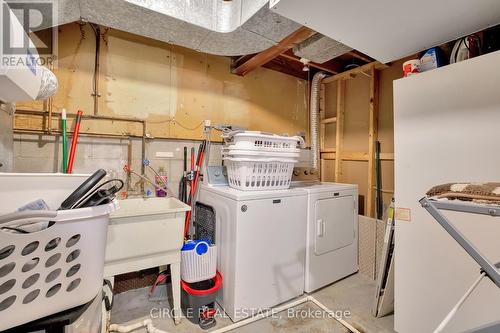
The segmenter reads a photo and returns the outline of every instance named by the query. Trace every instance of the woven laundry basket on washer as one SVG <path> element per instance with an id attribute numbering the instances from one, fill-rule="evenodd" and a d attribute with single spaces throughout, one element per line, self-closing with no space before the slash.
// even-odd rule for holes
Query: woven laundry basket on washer
<path id="1" fill-rule="evenodd" d="M 229 186 L 234 188 L 247 191 L 258 190 L 270 190 L 287 189 L 290 185 L 294 166 L 298 161 L 300 154 L 300 148 L 304 146 L 304 141 L 302 137 L 296 136 L 291 137 L 254 131 L 235 131 L 227 133 L 223 136 L 227 144 L 223 147 L 223 156 L 227 169 Z"/>

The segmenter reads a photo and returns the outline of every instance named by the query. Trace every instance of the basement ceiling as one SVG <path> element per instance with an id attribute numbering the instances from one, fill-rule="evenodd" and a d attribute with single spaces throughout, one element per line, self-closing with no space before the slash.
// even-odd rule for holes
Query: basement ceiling
<path id="1" fill-rule="evenodd" d="M 421 51 L 456 39 L 500 23 L 500 0 L 482 0 L 478 1 L 464 0 L 445 1 L 425 0 L 416 1 L 402 0 L 397 1 L 391 0 L 358 0 L 354 1 L 336 0 L 315 0 L 314 3 L 301 0 L 271 0 L 271 6 L 275 12 L 304 25 L 331 38 L 346 44 L 384 63 L 390 62 Z"/>
<path id="2" fill-rule="evenodd" d="M 60 25 L 78 21 L 85 21 L 124 31 L 211 54 L 226 56 L 238 56 L 258 53 L 276 44 L 301 27 L 301 25 L 270 10 L 268 0 L 235 0 L 229 1 L 217 0 L 60 0 L 56 0 L 59 19 L 54 23 Z M 352 49 L 332 39 L 319 35 L 294 50 L 295 55 L 306 58 L 317 63 L 322 63 Z M 39 26 L 39 31 L 49 26 Z"/>

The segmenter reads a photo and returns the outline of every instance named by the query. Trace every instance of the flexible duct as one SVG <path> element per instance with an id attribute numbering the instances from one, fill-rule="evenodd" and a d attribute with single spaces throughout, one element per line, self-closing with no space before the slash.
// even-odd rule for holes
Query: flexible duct
<path id="1" fill-rule="evenodd" d="M 322 80 L 328 75 L 324 72 L 317 72 L 313 77 L 311 85 L 310 106 L 310 127 L 311 149 L 311 162 L 313 170 L 318 170 L 319 154 L 320 156 L 319 145 L 319 128 L 318 123 L 320 100 L 320 92 Z"/>

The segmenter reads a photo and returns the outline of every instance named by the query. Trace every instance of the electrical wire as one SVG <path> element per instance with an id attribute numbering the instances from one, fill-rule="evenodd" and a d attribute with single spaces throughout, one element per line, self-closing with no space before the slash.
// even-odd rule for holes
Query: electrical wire
<path id="1" fill-rule="evenodd" d="M 147 121 L 147 123 L 152 124 L 153 124 L 174 123 L 180 127 L 184 129 L 192 131 L 196 130 L 201 127 L 204 123 L 204 121 L 202 121 L 194 127 L 188 127 L 182 124 L 177 120 L 174 119 L 176 118 L 167 118 L 169 119 L 158 121 Z"/>

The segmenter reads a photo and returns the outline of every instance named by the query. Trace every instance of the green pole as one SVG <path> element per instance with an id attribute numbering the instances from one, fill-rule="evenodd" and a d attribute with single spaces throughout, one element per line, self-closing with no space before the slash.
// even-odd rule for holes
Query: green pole
<path id="1" fill-rule="evenodd" d="M 62 171 L 63 173 L 67 173 L 67 126 L 66 111 L 64 108 L 62 111 L 61 117 L 62 125 L 61 123 L 62 129 Z"/>

